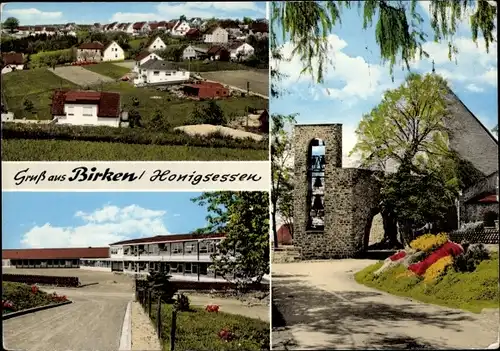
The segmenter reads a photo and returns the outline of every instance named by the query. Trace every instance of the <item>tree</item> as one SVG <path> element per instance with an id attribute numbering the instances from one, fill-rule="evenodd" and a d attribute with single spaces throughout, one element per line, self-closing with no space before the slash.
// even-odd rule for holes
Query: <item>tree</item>
<path id="1" fill-rule="evenodd" d="M 385 241 L 391 245 L 397 244 L 396 222 L 406 238 L 410 238 L 412 229 L 426 221 L 433 222 L 440 220 L 451 205 L 460 185 L 457 155 L 448 148 L 448 132 L 445 126 L 445 120 L 451 115 L 447 109 L 446 96 L 449 91 L 445 80 L 434 74 L 421 75 L 409 74 L 405 81 L 400 87 L 385 92 L 381 103 L 363 117 L 356 131 L 358 140 L 350 155 L 357 153 L 361 156 L 361 165 L 365 167 L 376 167 L 385 170 L 387 163 L 391 162 L 396 164 L 398 168 L 395 174 L 381 177 L 382 198 L 381 209 L 383 217 L 391 219 L 389 223 L 384 221 Z"/>
<path id="2" fill-rule="evenodd" d="M 351 7 L 354 1 L 332 1 L 312 2 L 306 1 L 288 2 L 272 1 L 270 5 L 271 21 L 271 29 L 270 43 L 273 59 L 279 61 L 281 56 L 276 31 L 281 28 L 281 42 L 289 36 L 294 49 L 294 53 L 299 56 L 303 64 L 303 73 L 309 74 L 319 83 L 323 83 L 323 77 L 331 56 L 329 52 L 328 37 L 336 24 L 341 23 L 342 9 Z M 363 16 L 363 29 L 371 28 L 376 18 L 375 38 L 379 47 L 382 61 L 389 62 L 390 72 L 392 74 L 397 61 L 401 62 L 403 69 L 410 70 L 410 61 L 418 56 L 428 56 L 421 46 L 428 38 L 422 27 L 424 20 L 417 12 L 417 0 L 406 1 L 368 0 L 361 2 L 355 1 Z M 485 41 L 487 51 L 494 40 L 496 12 L 496 6 L 485 0 L 471 1 L 431 0 L 430 11 L 431 15 L 430 26 L 434 33 L 434 41 L 448 41 L 450 59 L 459 52 L 453 43 L 453 37 L 457 30 L 459 21 L 469 17 L 473 40 L 477 42 L 480 31 Z M 274 80 L 273 84 L 280 80 L 279 74 L 271 72 L 271 76 Z M 477 4 L 471 15 L 470 12 L 474 3 Z"/>
<path id="3" fill-rule="evenodd" d="M 26 112 L 31 113 L 33 112 L 34 106 L 33 102 L 31 100 L 27 99 L 26 98 L 23 102 L 23 107 Z"/>
<path id="4" fill-rule="evenodd" d="M 267 192 L 209 192 L 191 200 L 202 206 L 206 206 L 208 211 L 207 220 L 208 225 L 204 228 L 199 229 L 197 233 L 225 233 L 225 238 L 217 248 L 216 253 L 212 255 L 213 266 L 218 273 L 230 280 L 234 276 L 242 289 L 253 281 L 260 283 L 264 275 L 269 273 L 269 200 Z"/>
<path id="5" fill-rule="evenodd" d="M 151 129 L 159 131 L 165 131 L 169 130 L 171 126 L 169 124 L 165 119 L 161 110 L 157 109 L 156 109 L 150 121 L 147 126 Z"/>
<path id="6" fill-rule="evenodd" d="M 129 126 L 131 128 L 137 127 L 141 127 L 142 126 L 141 119 L 142 119 L 140 114 L 138 110 L 136 109 L 131 109 L 128 114 Z"/>
<path id="7" fill-rule="evenodd" d="M 289 223 L 293 215 L 293 205 L 291 177 L 292 173 L 291 164 L 291 158 L 293 153 L 291 139 L 290 135 L 284 129 L 287 123 L 295 123 L 295 115 L 287 115 L 273 114 L 271 117 L 271 167 L 272 178 L 271 187 L 271 217 L 274 242 L 274 247 L 278 246 L 277 228 L 276 227 L 278 213 L 287 218 Z"/>
<path id="8" fill-rule="evenodd" d="M 248 25 L 252 24 L 253 23 L 253 19 L 249 17 L 244 17 L 243 20 L 243 24 Z"/>
<path id="9" fill-rule="evenodd" d="M 182 15 L 179 17 L 179 21 L 183 22 L 181 21 L 187 21 L 187 17 L 185 15 Z"/>
<path id="10" fill-rule="evenodd" d="M 13 17 L 8 17 L 5 21 L 3 25 L 4 27 L 8 29 L 10 33 L 14 33 L 14 32 L 19 26 L 19 21 L 17 18 Z"/>
<path id="11" fill-rule="evenodd" d="M 192 123 L 198 124 L 226 125 L 227 121 L 223 111 L 220 107 L 214 100 L 210 100 L 207 105 L 196 108 L 193 112 L 191 116 Z"/>

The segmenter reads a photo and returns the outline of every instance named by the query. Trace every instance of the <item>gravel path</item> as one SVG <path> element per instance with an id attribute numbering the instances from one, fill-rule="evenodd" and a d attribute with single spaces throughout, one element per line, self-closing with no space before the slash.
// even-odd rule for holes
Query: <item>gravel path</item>
<path id="1" fill-rule="evenodd" d="M 49 70 L 60 77 L 80 86 L 86 86 L 95 85 L 101 83 L 114 82 L 115 80 L 109 77 L 101 75 L 97 73 L 90 71 L 78 66 L 63 66 L 61 67 L 56 67 L 54 71 L 51 67 Z"/>
<path id="2" fill-rule="evenodd" d="M 4 347 L 13 350 L 36 351 L 65 351 L 69 350 L 76 351 L 114 351 L 118 350 L 123 321 L 128 301 L 134 297 L 131 292 L 106 292 L 84 288 L 76 289 L 63 289 L 55 288 L 56 293 L 66 295 L 74 303 L 63 306 L 37 312 L 3 321 Z M 46 291 L 53 292 L 54 288 Z"/>
<path id="3" fill-rule="evenodd" d="M 263 136 L 257 134 L 239 130 L 223 126 L 219 126 L 207 124 L 201 124 L 199 125 L 190 125 L 175 127 L 174 130 L 180 130 L 190 135 L 201 135 L 205 136 L 217 132 L 235 138 L 251 138 L 257 141 L 263 140 Z"/>
<path id="4" fill-rule="evenodd" d="M 498 339 L 499 326 L 498 310 L 491 310 L 478 314 L 423 303 L 381 292 L 356 283 L 353 277 L 354 273 L 375 262 L 371 260 L 337 260 L 293 263 L 276 263 L 272 265 L 273 299 L 273 328 L 272 341 L 274 350 L 290 348 L 295 350 L 346 349 L 422 349 L 485 348 Z"/>
<path id="5" fill-rule="evenodd" d="M 131 321 L 132 347 L 132 350 L 143 351 L 145 350 L 152 351 L 162 350 L 162 348 L 155 330 L 153 325 L 151 321 L 138 302 L 132 302 Z"/>

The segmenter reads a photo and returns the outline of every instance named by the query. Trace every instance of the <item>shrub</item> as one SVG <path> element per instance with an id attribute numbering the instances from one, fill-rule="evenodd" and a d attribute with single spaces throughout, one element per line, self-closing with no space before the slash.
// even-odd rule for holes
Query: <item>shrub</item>
<path id="1" fill-rule="evenodd" d="M 461 254 L 456 257 L 454 261 L 453 268 L 458 272 L 473 272 L 476 268 L 479 263 L 485 260 L 490 258 L 490 254 L 484 246 L 483 244 L 474 244 L 469 246 L 466 252 Z"/>
<path id="2" fill-rule="evenodd" d="M 16 274 L 3 274 L 2 277 L 3 281 L 30 284 L 30 285 L 34 284 L 51 285 L 67 287 L 78 287 L 80 284 L 78 277 L 51 276 L 32 275 Z"/>
<path id="3" fill-rule="evenodd" d="M 448 241 L 447 233 L 441 233 L 436 235 L 430 234 L 425 234 L 415 239 L 410 243 L 410 247 L 415 250 L 420 251 L 426 252 L 430 252 L 443 245 Z"/>
<path id="4" fill-rule="evenodd" d="M 179 311 L 189 311 L 190 307 L 190 304 L 189 299 L 186 295 L 181 293 L 181 294 L 178 295 L 176 300 L 175 303 L 175 308 Z"/>
<path id="5" fill-rule="evenodd" d="M 6 123 L 2 125 L 4 139 L 38 139 L 42 140 L 53 139 L 74 141 L 111 142 L 128 144 L 157 145 L 174 145 L 193 146 L 217 148 L 225 148 L 246 149 L 263 150 L 268 149 L 268 144 L 264 141 L 259 142 L 249 138 L 243 139 L 236 139 L 229 137 L 223 137 L 217 138 L 212 135 L 210 137 L 196 136 L 190 136 L 180 131 L 168 132 L 164 132 L 152 130 L 131 128 L 116 128 L 110 127 L 54 125 Z"/>
<path id="6" fill-rule="evenodd" d="M 445 274 L 445 273 L 448 268 L 449 267 L 453 265 L 453 257 L 451 256 L 446 256 L 438 260 L 427 269 L 424 274 L 424 282 L 430 282 L 435 280 Z"/>
<path id="7" fill-rule="evenodd" d="M 202 124 L 221 125 L 225 125 L 227 122 L 227 120 L 222 109 L 220 107 L 213 99 L 205 106 L 196 108 L 193 112 L 191 119 L 193 124 Z"/>

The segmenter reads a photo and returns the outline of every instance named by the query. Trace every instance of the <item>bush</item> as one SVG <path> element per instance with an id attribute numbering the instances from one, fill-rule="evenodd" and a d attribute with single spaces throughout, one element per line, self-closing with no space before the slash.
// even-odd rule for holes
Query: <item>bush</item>
<path id="1" fill-rule="evenodd" d="M 2 277 L 3 281 L 30 284 L 30 285 L 35 284 L 50 285 L 66 287 L 78 287 L 80 284 L 78 277 L 51 276 L 34 275 L 14 274 L 3 274 Z"/>
<path id="2" fill-rule="evenodd" d="M 192 115 L 191 119 L 193 124 L 202 124 L 221 125 L 225 125 L 227 122 L 227 120 L 222 109 L 220 107 L 213 99 L 207 105 L 200 108 L 195 109 Z"/>
<path id="3" fill-rule="evenodd" d="M 479 263 L 490 258 L 490 254 L 484 246 L 483 244 L 474 244 L 469 246 L 466 252 L 459 255 L 455 259 L 453 265 L 455 271 L 460 272 L 473 272 L 476 268 Z"/>
<path id="4" fill-rule="evenodd" d="M 2 301 L 3 309 L 2 314 L 37 307 L 68 301 L 66 296 L 59 296 L 55 293 L 49 294 L 34 288 L 28 284 L 3 281 L 2 284 Z"/>
<path id="5" fill-rule="evenodd" d="M 412 241 L 410 244 L 411 248 L 418 251 L 422 251 L 428 253 L 445 244 L 448 240 L 446 233 L 441 233 L 436 235 L 430 234 L 425 234 Z"/>
<path id="6" fill-rule="evenodd" d="M 189 299 L 186 295 L 181 293 L 181 294 L 178 295 L 175 302 L 175 308 L 179 311 L 189 311 L 190 309 L 190 303 Z"/>
<path id="7" fill-rule="evenodd" d="M 73 49 L 66 49 L 64 50 L 60 50 L 40 52 L 36 54 L 30 56 L 30 68 L 37 68 L 49 66 L 54 62 L 57 64 L 62 64 L 70 62 L 73 62 L 74 54 Z"/>
<path id="8" fill-rule="evenodd" d="M 229 137 L 214 138 L 213 136 L 208 137 L 198 136 L 190 136 L 180 131 L 168 132 L 151 131 L 146 129 L 118 128 L 99 126 L 80 126 L 58 125 L 31 124 L 3 123 L 3 139 L 45 139 L 90 141 L 95 142 L 109 142 L 129 144 L 156 145 L 176 145 L 221 148 L 247 149 L 262 150 L 268 149 L 268 143 L 262 141 L 258 142 L 250 138 L 242 139 L 236 139 Z"/>
<path id="9" fill-rule="evenodd" d="M 453 257 L 451 256 L 446 256 L 442 258 L 441 258 L 433 264 L 425 271 L 424 276 L 424 281 L 426 282 L 430 282 L 436 280 L 440 277 L 445 274 L 446 271 L 449 267 L 453 265 Z"/>

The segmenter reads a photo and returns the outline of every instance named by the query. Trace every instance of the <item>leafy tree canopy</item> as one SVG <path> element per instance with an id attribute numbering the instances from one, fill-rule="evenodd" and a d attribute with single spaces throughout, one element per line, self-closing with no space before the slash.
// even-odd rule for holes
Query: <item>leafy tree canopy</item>
<path id="1" fill-rule="evenodd" d="M 19 21 L 17 18 L 13 17 L 9 17 L 4 21 L 3 26 L 6 28 L 12 33 L 15 32 L 13 31 L 19 27 Z"/>

